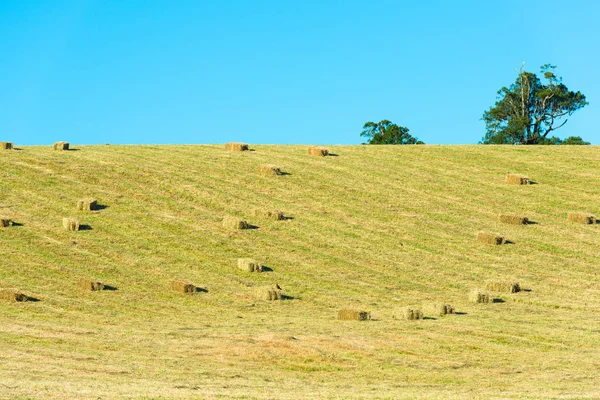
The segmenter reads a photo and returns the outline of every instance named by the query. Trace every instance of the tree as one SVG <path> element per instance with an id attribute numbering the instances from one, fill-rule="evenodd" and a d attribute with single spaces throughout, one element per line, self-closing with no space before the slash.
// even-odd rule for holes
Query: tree
<path id="1" fill-rule="evenodd" d="M 387 120 L 383 120 L 378 123 L 370 122 L 365 123 L 360 136 L 368 138 L 368 144 L 391 144 L 395 145 L 416 144 L 424 144 L 423 142 L 412 136 L 408 133 L 409 129 L 405 127 L 399 126 Z"/>
<path id="2" fill-rule="evenodd" d="M 534 74 L 521 69 L 515 82 L 509 87 L 502 87 L 498 92 L 497 100 L 494 106 L 484 113 L 482 118 L 485 122 L 487 132 L 482 140 L 482 144 L 544 144 L 549 133 L 556 130 L 565 125 L 571 115 L 588 104 L 584 95 L 580 92 L 570 91 L 554 73 L 556 66 L 546 64 L 541 67 L 541 72 L 546 82 L 545 84 Z"/>
<path id="3" fill-rule="evenodd" d="M 551 136 L 553 137 L 546 138 L 540 141 L 538 144 L 543 145 L 590 145 L 590 142 L 584 141 L 581 137 L 577 136 L 571 136 L 563 140 L 555 136 Z"/>

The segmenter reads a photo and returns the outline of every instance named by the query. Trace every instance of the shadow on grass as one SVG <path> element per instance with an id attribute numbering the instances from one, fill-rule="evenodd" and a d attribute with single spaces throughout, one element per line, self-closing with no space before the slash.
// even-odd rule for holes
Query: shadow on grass
<path id="1" fill-rule="evenodd" d="M 505 240 L 503 244 L 513 245 L 516 243 L 514 242 L 509 240 Z"/>
<path id="2" fill-rule="evenodd" d="M 284 219 L 282 220 L 294 220 L 295 218 L 296 217 L 288 216 L 284 216 Z"/>
<path id="3" fill-rule="evenodd" d="M 24 226 L 23 225 L 23 223 L 14 222 L 14 220 L 11 225 L 11 226 L 16 227 Z"/>
<path id="4" fill-rule="evenodd" d="M 528 220 L 525 224 L 526 225 L 538 225 L 539 223 L 535 221 Z"/>
<path id="5" fill-rule="evenodd" d="M 200 287 L 196 287 L 194 293 L 208 293 L 208 289 Z"/>
<path id="6" fill-rule="evenodd" d="M 244 229 L 249 229 L 253 230 L 255 229 L 259 229 L 259 226 L 254 225 L 250 225 L 250 224 Z"/>
<path id="7" fill-rule="evenodd" d="M 492 303 L 505 303 L 505 300 L 498 298 L 494 298 L 493 300 L 492 298 Z"/>
<path id="8" fill-rule="evenodd" d="M 108 285 L 104 285 L 104 286 L 103 290 L 108 291 L 117 291 L 118 289 L 117 287 Z"/>
<path id="9" fill-rule="evenodd" d="M 98 211 L 103 210 L 109 208 L 109 206 L 107 205 L 97 204 L 94 209 L 94 211 Z"/>
<path id="10" fill-rule="evenodd" d="M 332 157 L 336 157 L 340 156 L 338 154 L 330 153 L 326 156 Z"/>
<path id="11" fill-rule="evenodd" d="M 281 176 L 285 176 L 292 175 L 291 173 L 282 171 L 283 172 L 281 172 L 277 175 Z"/>
<path id="12" fill-rule="evenodd" d="M 27 296 L 27 302 L 39 302 L 42 301 L 38 298 L 30 296 Z"/>
<path id="13" fill-rule="evenodd" d="M 467 313 L 465 312 L 456 312 L 453 314 L 458 315 L 467 315 Z"/>
<path id="14" fill-rule="evenodd" d="M 273 269 L 267 266 L 264 266 L 263 264 L 262 268 L 262 272 L 273 272 Z"/>
<path id="15" fill-rule="evenodd" d="M 438 320 L 436 319 L 438 318 L 425 316 L 424 315 L 423 320 Z"/>
<path id="16" fill-rule="evenodd" d="M 80 224 L 79 229 L 81 231 L 90 231 L 94 229 L 89 225 L 85 224 Z"/>

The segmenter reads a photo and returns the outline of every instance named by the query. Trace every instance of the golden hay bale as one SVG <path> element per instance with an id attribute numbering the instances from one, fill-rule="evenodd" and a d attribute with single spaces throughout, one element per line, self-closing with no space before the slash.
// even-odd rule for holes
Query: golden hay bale
<path id="1" fill-rule="evenodd" d="M 593 215 L 580 212 L 574 212 L 568 214 L 568 220 L 571 222 L 582 224 L 594 224 L 596 223 L 596 219 Z"/>
<path id="2" fill-rule="evenodd" d="M 24 302 L 29 300 L 28 296 L 16 290 L 12 289 L 1 289 L 0 292 L 0 300 L 8 302 Z"/>
<path id="3" fill-rule="evenodd" d="M 516 293 L 521 290 L 520 286 L 518 282 L 510 281 L 486 281 L 486 290 L 491 292 L 508 293 Z"/>
<path id="4" fill-rule="evenodd" d="M 11 142 L 0 142 L 0 149 L 9 150 L 13 149 L 13 143 Z"/>
<path id="5" fill-rule="evenodd" d="M 63 226 L 66 230 L 71 231 L 78 231 L 80 227 L 80 224 L 78 220 L 74 218 L 63 218 Z"/>
<path id="6" fill-rule="evenodd" d="M 10 219 L 2 217 L 1 219 L 0 217 L 0 227 L 8 227 L 13 225 L 13 221 Z"/>
<path id="7" fill-rule="evenodd" d="M 508 173 L 506 177 L 506 182 L 510 184 L 521 185 L 526 185 L 530 183 L 530 182 L 529 178 L 523 175 Z"/>
<path id="8" fill-rule="evenodd" d="M 477 289 L 473 291 L 472 291 L 469 296 L 469 301 L 473 303 L 481 303 L 485 304 L 490 303 L 490 297 L 488 293 Z"/>
<path id="9" fill-rule="evenodd" d="M 265 175 L 282 175 L 282 172 L 280 168 L 274 165 L 270 164 L 265 164 L 267 165 L 262 165 L 258 167 L 258 172 Z"/>
<path id="10" fill-rule="evenodd" d="M 397 319 L 412 320 L 419 320 L 423 319 L 423 312 L 419 309 L 411 307 L 404 307 L 399 310 L 395 312 L 393 316 Z"/>
<path id="11" fill-rule="evenodd" d="M 529 221 L 527 217 L 519 215 L 509 214 L 501 214 L 499 217 L 500 222 L 508 224 L 519 225 L 523 225 L 528 223 Z"/>
<path id="12" fill-rule="evenodd" d="M 308 146 L 308 154 L 312 156 L 315 156 L 324 157 L 329 155 L 329 152 L 327 148 L 323 147 L 314 146 L 310 146 L 309 148 Z"/>
<path id="13" fill-rule="evenodd" d="M 481 243 L 496 245 L 500 245 L 504 243 L 505 243 L 505 239 L 501 236 L 493 233 L 483 232 L 478 232 L 476 236 L 476 240 Z"/>
<path id="14" fill-rule="evenodd" d="M 276 287 L 272 286 L 267 286 L 265 287 L 261 287 L 256 289 L 256 295 L 259 299 L 272 301 L 270 300 L 281 300 L 282 296 L 282 291 Z"/>
<path id="15" fill-rule="evenodd" d="M 77 209 L 83 211 L 87 211 L 96 210 L 97 208 L 97 200 L 93 198 L 84 198 L 86 199 L 81 199 L 77 201 Z"/>
<path id="16" fill-rule="evenodd" d="M 244 220 L 234 217 L 228 216 L 223 219 L 223 226 L 226 228 L 234 230 L 249 229 L 250 225 Z"/>
<path id="17" fill-rule="evenodd" d="M 64 142 L 60 141 L 62 142 L 57 142 L 53 144 L 53 149 L 56 150 L 69 150 L 69 144 L 68 142 Z"/>
<path id="18" fill-rule="evenodd" d="M 249 148 L 248 144 L 243 143 L 239 142 L 229 142 L 225 144 L 225 149 L 229 151 L 245 151 L 249 150 Z"/>
<path id="19" fill-rule="evenodd" d="M 178 292 L 185 293 L 195 293 L 197 290 L 196 286 L 187 282 L 181 281 L 173 281 L 171 285 L 172 289 Z"/>
<path id="20" fill-rule="evenodd" d="M 453 306 L 449 304 L 440 302 L 432 302 L 434 303 L 430 303 L 425 306 L 425 311 L 430 314 L 440 316 L 451 314 L 455 314 L 455 310 Z"/>
<path id="21" fill-rule="evenodd" d="M 99 291 L 104 290 L 104 284 L 98 281 L 96 281 L 86 278 L 84 278 L 79 280 L 79 287 L 87 291 Z"/>
<path id="22" fill-rule="evenodd" d="M 370 312 L 353 310 L 347 309 L 343 309 L 338 312 L 338 320 L 354 320 L 363 321 L 370 320 L 371 318 Z"/>
<path id="23" fill-rule="evenodd" d="M 249 272 L 262 272 L 263 268 L 262 264 L 259 263 L 252 259 L 246 258 L 240 258 L 242 259 L 238 259 L 238 268 L 244 271 Z"/>
<path id="24" fill-rule="evenodd" d="M 281 220 L 285 220 L 285 216 L 283 212 L 279 211 L 265 210 L 255 210 L 255 216 L 274 220 L 278 221 Z"/>

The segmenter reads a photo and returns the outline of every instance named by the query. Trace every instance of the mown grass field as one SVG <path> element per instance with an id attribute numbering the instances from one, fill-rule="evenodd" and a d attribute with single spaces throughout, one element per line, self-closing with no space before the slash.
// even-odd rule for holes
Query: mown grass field
<path id="1" fill-rule="evenodd" d="M 189 398 L 226 399 L 569 398 L 600 398 L 600 225 L 576 225 L 566 220 L 569 211 L 586 211 L 600 217 L 600 148 L 592 146 L 332 146 L 332 157 L 308 157 L 305 146 L 252 145 L 253 152 L 226 152 L 221 146 L 74 146 L 76 151 L 58 152 L 47 146 L 0 152 L 0 212 L 21 225 L 0 229 L 0 288 L 18 288 L 40 302 L 0 303 L 0 399 L 185 399 Z M 432 301 L 452 303 L 460 314 L 415 321 L 393 320 L 394 311 L 406 305 L 419 305 Z M 526 291 L 495 296 L 501 303 L 469 304 L 468 293 L 489 279 L 517 280 Z M 254 288 L 278 282 L 291 299 L 272 302 L 255 299 Z M 259 274 L 243 273 L 235 264 L 240 257 L 254 257 L 273 270 Z M 335 320 L 341 307 L 370 311 L 374 320 L 361 322 Z M 76 286 L 79 278 L 93 277 L 119 290 L 85 293 Z M 514 244 L 487 246 L 474 241 L 480 230 L 502 233 Z M 185 296 L 170 289 L 172 279 L 188 280 L 209 290 Z M 240 216 L 259 228 L 233 232 L 222 227 L 223 216 Z M 521 227 L 498 222 L 498 213 L 523 213 L 536 223 Z M 94 197 L 107 208 L 92 212 L 76 211 L 75 202 L 81 197 Z M 504 180 L 507 171 L 525 174 L 538 184 L 523 186 L 507 185 Z M 62 229 L 62 217 L 75 216 L 90 229 L 72 233 Z M 253 216 L 256 210 L 282 210 L 293 219 L 275 221 Z M 265 163 L 276 164 L 289 175 L 261 177 L 255 169 Z"/>

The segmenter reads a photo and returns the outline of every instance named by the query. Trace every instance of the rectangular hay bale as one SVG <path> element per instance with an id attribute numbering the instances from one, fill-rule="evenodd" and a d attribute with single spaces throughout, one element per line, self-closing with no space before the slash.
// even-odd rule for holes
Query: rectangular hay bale
<path id="1" fill-rule="evenodd" d="M 13 225 L 13 221 L 10 219 L 2 217 L 1 219 L 0 217 L 0 227 L 9 227 Z"/>
<path id="2" fill-rule="evenodd" d="M 523 175 L 519 174 L 508 173 L 506 177 L 506 181 L 508 184 L 521 185 L 526 185 L 530 183 L 530 179 L 527 177 Z"/>
<path id="3" fill-rule="evenodd" d="M 477 289 L 473 291 L 472 291 L 469 296 L 469 301 L 473 303 L 478 303 L 485 304 L 490 303 L 490 295 L 486 292 Z"/>
<path id="4" fill-rule="evenodd" d="M 503 237 L 497 234 L 486 232 L 478 232 L 476 236 L 476 240 L 481 243 L 489 244 L 494 245 L 501 245 L 505 243 L 506 241 Z"/>
<path id="5" fill-rule="evenodd" d="M 423 313 L 420 309 L 412 307 L 404 307 L 394 313 L 394 317 L 397 319 L 412 320 L 422 320 L 423 318 Z"/>
<path id="6" fill-rule="evenodd" d="M 338 320 L 352 320 L 363 321 L 370 320 L 371 318 L 370 312 L 354 310 L 347 309 L 343 309 L 338 311 Z"/>
<path id="7" fill-rule="evenodd" d="M 519 225 L 524 225 L 528 224 L 529 221 L 527 217 L 519 215 L 509 214 L 501 214 L 499 217 L 500 222 L 508 224 Z"/>
<path id="8" fill-rule="evenodd" d="M 224 217 L 223 224 L 224 227 L 229 229 L 236 230 L 248 229 L 251 227 L 250 226 L 247 221 L 241 219 L 236 217 L 230 216 Z"/>
<path id="9" fill-rule="evenodd" d="M 437 316 L 441 316 L 451 314 L 455 314 L 455 310 L 454 306 L 446 303 L 438 302 L 432 302 L 434 303 L 429 303 L 424 307 L 426 312 Z"/>
<path id="10" fill-rule="evenodd" d="M 267 165 L 262 165 L 258 167 L 258 172 L 264 175 L 273 175 L 275 176 L 282 175 L 282 172 L 280 168 L 274 165 L 270 164 L 265 164 Z"/>
<path id="11" fill-rule="evenodd" d="M 79 287 L 84 290 L 89 291 L 99 291 L 104 290 L 104 284 L 98 281 L 86 278 L 80 279 L 79 286 Z"/>
<path id="12" fill-rule="evenodd" d="M 81 199 L 77 201 L 77 209 L 83 211 L 89 211 L 96 210 L 97 208 L 97 200 L 93 198 L 84 198 L 86 199 Z"/>
<path id="13" fill-rule="evenodd" d="M 568 214 L 568 220 L 571 222 L 582 224 L 596 224 L 596 217 L 593 215 L 581 212 L 573 212 Z"/>
<path id="14" fill-rule="evenodd" d="M 195 293 L 197 290 L 196 286 L 188 282 L 181 281 L 175 280 L 177 281 L 173 281 L 171 285 L 172 289 L 178 292 L 185 293 Z"/>
<path id="15" fill-rule="evenodd" d="M 329 155 L 329 153 L 328 149 L 324 147 L 315 146 L 312 146 L 308 147 L 308 154 L 312 156 L 324 157 Z"/>
<path id="16" fill-rule="evenodd" d="M 69 150 L 69 144 L 68 142 L 60 141 L 62 142 L 57 142 L 53 144 L 53 149 L 56 150 Z"/>
<path id="17" fill-rule="evenodd" d="M 271 210 L 255 210 L 255 216 L 269 219 L 277 221 L 281 220 L 285 220 L 285 216 L 283 212 L 279 211 Z"/>
<path id="18" fill-rule="evenodd" d="M 241 270 L 248 272 L 262 272 L 263 270 L 263 265 L 260 263 L 255 261 L 255 260 L 248 258 L 240 258 L 242 259 L 238 259 L 238 268 Z"/>
<path id="19" fill-rule="evenodd" d="M 0 142 L 0 149 L 8 150 L 12 150 L 13 148 L 13 143 L 11 142 Z"/>
<path id="20" fill-rule="evenodd" d="M 28 296 L 16 290 L 12 289 L 0 289 L 0 300 L 7 302 L 25 302 L 29 300 Z"/>
<path id="21" fill-rule="evenodd" d="M 267 287 L 261 287 L 257 289 L 256 290 L 256 294 L 259 299 L 271 301 L 277 300 L 281 300 L 282 298 L 282 291 L 280 290 L 276 287 L 269 286 Z"/>
<path id="22" fill-rule="evenodd" d="M 80 227 L 80 224 L 78 220 L 74 218 L 63 218 L 63 226 L 66 230 L 71 231 L 78 231 Z"/>
<path id="23" fill-rule="evenodd" d="M 243 143 L 239 142 L 229 142 L 225 144 L 225 149 L 229 151 L 245 151 L 249 150 L 249 148 L 248 144 Z"/>
<path id="24" fill-rule="evenodd" d="M 520 292 L 521 288 L 518 282 L 510 281 L 486 281 L 486 290 L 491 292 L 506 293 L 515 293 Z"/>

